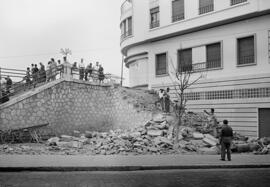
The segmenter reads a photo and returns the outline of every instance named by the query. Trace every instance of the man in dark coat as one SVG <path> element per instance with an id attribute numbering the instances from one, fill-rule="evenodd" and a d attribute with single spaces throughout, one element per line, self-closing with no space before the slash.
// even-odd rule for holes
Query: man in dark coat
<path id="1" fill-rule="evenodd" d="M 227 157 L 228 161 L 231 161 L 231 145 L 233 137 L 233 132 L 232 128 L 228 125 L 228 120 L 224 120 L 223 123 L 220 136 L 221 152 L 221 160 L 224 161 L 225 161 L 225 155 L 227 151 Z"/>

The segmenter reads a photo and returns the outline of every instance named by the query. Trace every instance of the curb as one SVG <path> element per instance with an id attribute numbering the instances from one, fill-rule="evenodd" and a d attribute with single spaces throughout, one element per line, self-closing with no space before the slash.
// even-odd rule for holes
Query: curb
<path id="1" fill-rule="evenodd" d="M 270 164 L 253 164 L 247 165 L 249 164 L 245 165 L 192 165 L 170 166 L 117 166 L 105 167 L 107 166 L 101 167 L 0 167 L 0 172 L 20 172 L 24 171 L 37 172 L 63 172 L 84 171 L 133 171 L 154 170 L 167 170 L 188 169 L 233 169 L 254 168 L 270 168 Z"/>

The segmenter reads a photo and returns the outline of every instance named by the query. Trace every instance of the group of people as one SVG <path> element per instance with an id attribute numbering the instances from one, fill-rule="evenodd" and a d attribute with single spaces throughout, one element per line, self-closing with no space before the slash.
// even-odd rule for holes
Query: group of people
<path id="1" fill-rule="evenodd" d="M 39 68 L 37 64 L 31 64 L 31 70 L 30 67 L 27 67 L 25 79 L 26 80 L 26 84 L 27 86 L 34 85 L 34 88 L 37 83 L 47 82 L 55 80 L 59 70 L 61 72 L 60 68 L 61 69 L 62 69 L 60 60 L 58 60 L 58 65 L 56 62 L 54 59 L 55 58 L 51 58 L 45 70 L 45 66 L 41 61 L 39 64 Z"/>
<path id="2" fill-rule="evenodd" d="M 10 90 L 11 90 L 13 82 L 11 78 L 9 76 L 5 77 L 2 81 L 0 78 L 1 83 L 0 86 L 1 84 L 0 91 L 1 89 L 0 100 L 0 104 L 5 102 L 9 101 Z"/>
<path id="3" fill-rule="evenodd" d="M 171 104 L 170 98 L 169 91 L 170 93 L 170 88 L 165 88 L 167 89 L 160 89 L 158 94 L 159 98 L 159 99 L 156 103 L 156 105 L 158 101 L 159 102 L 161 106 L 162 111 L 166 113 L 169 113 L 170 111 L 170 102 Z"/>
<path id="4" fill-rule="evenodd" d="M 98 80 L 102 83 L 105 78 L 104 71 L 104 69 L 100 63 L 98 62 L 97 61 L 95 65 L 91 63 L 90 63 L 86 66 L 84 62 L 84 59 L 81 59 L 80 63 L 78 65 L 75 61 L 72 68 L 74 69 L 78 69 L 79 71 L 79 79 L 87 81 L 91 79 L 94 81 Z"/>

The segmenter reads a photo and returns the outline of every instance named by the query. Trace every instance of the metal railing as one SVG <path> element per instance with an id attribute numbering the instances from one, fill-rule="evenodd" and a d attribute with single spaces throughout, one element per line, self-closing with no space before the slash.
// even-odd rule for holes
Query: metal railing
<path id="1" fill-rule="evenodd" d="M 172 18 L 172 22 L 177 22 L 175 21 L 183 20 L 185 17 L 184 13 L 180 13 L 182 14 L 173 15 Z"/>
<path id="2" fill-rule="evenodd" d="M 199 8 L 199 14 L 204 14 L 210 12 L 214 10 L 214 4 L 209 4 L 211 5 L 204 6 Z"/>
<path id="3" fill-rule="evenodd" d="M 194 64 L 188 63 L 181 65 L 179 65 L 178 71 L 181 72 L 196 72 L 205 71 L 209 69 L 220 68 L 221 66 L 221 61 L 219 60 L 215 60 L 213 61 L 209 61 L 200 63 L 196 63 Z"/>
<path id="4" fill-rule="evenodd" d="M 239 3 L 247 2 L 247 0 L 231 0 L 231 7 L 232 5 L 241 4 Z"/>
<path id="5" fill-rule="evenodd" d="M 150 29 L 152 29 L 160 26 L 160 21 L 158 19 L 157 21 L 151 22 L 150 25 Z"/>
<path id="6" fill-rule="evenodd" d="M 238 61 L 238 65 L 252 64 L 255 63 L 254 56 L 255 55 L 250 55 L 248 56 L 243 56 L 239 57 Z"/>
<path id="7" fill-rule="evenodd" d="M 55 68 L 44 71 L 40 71 L 36 73 L 32 74 L 26 74 L 28 73 L 24 70 L 11 69 L 5 68 L 1 68 L 0 71 L 1 84 L 0 85 L 0 104 L 5 102 L 8 101 L 11 96 L 17 95 L 26 91 L 40 86 L 46 84 L 46 82 L 55 81 L 53 80 L 59 79 L 62 77 L 63 73 L 63 67 L 64 66 L 60 65 Z M 3 83 L 3 79 L 7 78 L 8 77 L 15 79 L 20 79 L 22 80 L 16 82 L 13 80 L 11 85 L 7 84 L 7 82 Z"/>
<path id="8" fill-rule="evenodd" d="M 129 36 L 133 35 L 132 34 L 132 29 L 131 29 L 129 30 L 128 30 L 121 35 L 121 41 L 122 41 Z"/>

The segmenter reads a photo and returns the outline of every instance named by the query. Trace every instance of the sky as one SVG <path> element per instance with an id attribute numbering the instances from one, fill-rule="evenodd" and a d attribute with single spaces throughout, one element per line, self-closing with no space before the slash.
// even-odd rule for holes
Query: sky
<path id="1" fill-rule="evenodd" d="M 60 52 L 60 48 L 70 48 L 73 54 L 69 58 L 70 63 L 79 62 L 80 58 L 84 58 L 86 64 L 98 61 L 102 64 L 106 73 L 112 73 L 120 76 L 121 72 L 121 68 L 122 58 L 120 50 L 120 9 L 121 5 L 124 0 L 0 0 L 0 67 L 7 68 L 25 69 L 31 65 L 29 64 L 42 62 L 46 65 L 51 58 L 62 59 Z M 128 86 L 128 71 L 124 66 L 124 84 Z"/>

